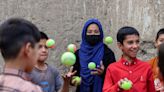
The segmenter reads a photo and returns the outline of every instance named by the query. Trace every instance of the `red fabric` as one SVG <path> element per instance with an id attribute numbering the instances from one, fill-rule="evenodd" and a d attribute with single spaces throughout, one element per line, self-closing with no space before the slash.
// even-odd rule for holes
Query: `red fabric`
<path id="1" fill-rule="evenodd" d="M 106 73 L 103 89 L 103 92 L 155 92 L 153 77 L 152 71 L 149 64 L 145 62 L 139 61 L 141 60 L 135 59 L 134 58 L 133 63 L 130 64 L 123 58 L 122 57 L 119 61 L 112 64 L 108 66 Z M 124 90 L 119 88 L 118 83 L 119 80 L 123 78 L 127 78 L 132 81 L 133 84 L 131 89 L 127 91 Z"/>

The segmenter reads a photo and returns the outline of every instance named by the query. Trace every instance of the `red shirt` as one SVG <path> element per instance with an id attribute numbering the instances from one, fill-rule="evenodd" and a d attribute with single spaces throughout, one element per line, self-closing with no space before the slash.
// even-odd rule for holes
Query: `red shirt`
<path id="1" fill-rule="evenodd" d="M 124 58 L 122 58 L 117 62 L 113 63 L 108 66 L 106 73 L 103 89 L 103 92 L 155 92 L 153 77 L 152 71 L 149 64 L 145 62 L 143 62 L 137 59 L 134 59 L 133 63 L 129 64 Z M 132 81 L 133 84 L 131 89 L 127 91 L 124 90 L 119 88 L 118 83 L 119 80 L 125 78 L 126 78 Z"/>

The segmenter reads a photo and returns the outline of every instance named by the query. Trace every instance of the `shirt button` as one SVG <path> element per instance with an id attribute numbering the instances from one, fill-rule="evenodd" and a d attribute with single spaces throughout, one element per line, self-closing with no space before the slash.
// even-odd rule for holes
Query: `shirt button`
<path id="1" fill-rule="evenodd" d="M 132 71 L 129 71 L 129 73 L 132 73 Z"/>

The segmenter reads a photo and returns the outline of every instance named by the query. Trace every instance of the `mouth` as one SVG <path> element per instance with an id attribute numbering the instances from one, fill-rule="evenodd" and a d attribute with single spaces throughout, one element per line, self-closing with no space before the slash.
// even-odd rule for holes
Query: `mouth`
<path id="1" fill-rule="evenodd" d="M 138 51 L 139 50 L 131 50 L 131 54 L 136 55 Z"/>
<path id="2" fill-rule="evenodd" d="M 42 54 L 39 56 L 47 56 L 47 54 Z"/>

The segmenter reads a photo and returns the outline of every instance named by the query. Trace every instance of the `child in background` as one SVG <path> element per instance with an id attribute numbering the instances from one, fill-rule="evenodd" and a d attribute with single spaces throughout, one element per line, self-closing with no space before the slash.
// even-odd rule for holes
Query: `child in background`
<path id="1" fill-rule="evenodd" d="M 31 81 L 37 84 L 42 87 L 43 92 L 58 92 L 62 90 L 61 88 L 62 88 L 63 81 L 61 76 L 60 75 L 60 74 L 56 68 L 53 67 L 55 66 L 51 66 L 46 63 L 46 61 L 48 57 L 48 51 L 49 53 L 48 49 L 49 49 L 46 45 L 46 41 L 48 40 L 48 36 L 43 32 L 40 32 L 41 38 L 38 44 L 39 48 L 38 53 L 39 51 L 39 55 L 37 61 L 37 62 L 33 70 L 30 75 L 31 77 Z M 64 81 L 63 90 L 68 91 L 68 90 L 65 89 L 69 86 L 69 81 L 71 76 L 75 74 L 74 73 L 77 71 L 73 72 L 72 73 L 72 69 L 69 73 L 68 71 L 69 76 L 63 76 Z"/>
<path id="2" fill-rule="evenodd" d="M 153 75 L 155 88 L 157 92 L 161 92 L 159 91 L 164 89 L 163 86 L 163 79 L 161 79 L 159 74 L 160 72 L 158 70 L 158 56 L 155 57 L 147 62 L 150 63 L 151 67 L 153 71 Z M 162 44 L 164 41 L 164 29 L 160 29 L 157 34 L 156 36 L 155 43 L 155 47 L 157 48 L 157 52 L 158 52 L 160 44 Z"/>

